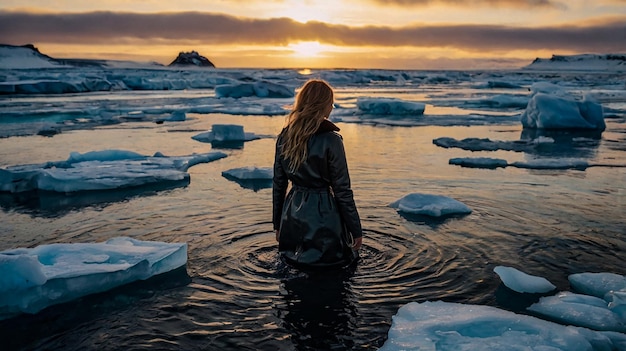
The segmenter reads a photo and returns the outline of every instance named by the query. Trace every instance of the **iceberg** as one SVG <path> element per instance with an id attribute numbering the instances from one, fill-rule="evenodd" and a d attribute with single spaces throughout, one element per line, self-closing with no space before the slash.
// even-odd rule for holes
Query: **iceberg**
<path id="1" fill-rule="evenodd" d="M 604 121 L 602 106 L 586 97 L 581 101 L 577 101 L 570 97 L 562 97 L 556 94 L 537 93 L 531 97 L 524 112 L 521 117 L 521 122 L 524 128 L 553 129 L 582 129 L 603 130 L 607 127 Z"/>
<path id="2" fill-rule="evenodd" d="M 63 193 L 70 193 L 83 191 L 106 190 L 135 187 L 166 182 L 189 181 L 188 168 L 199 163 L 207 163 L 227 156 L 221 152 L 214 152 L 184 156 L 166 157 L 158 153 L 151 157 L 141 155 L 131 151 L 121 150 L 104 150 L 84 153 L 72 153 L 66 161 L 51 162 L 40 164 L 10 166 L 0 170 L 0 192 L 17 193 L 38 190 Z"/>
<path id="3" fill-rule="evenodd" d="M 0 319 L 4 319 L 23 313 L 34 314 L 49 306 L 70 301 L 80 297 L 109 290 L 116 287 L 171 271 L 185 265 L 187 261 L 187 243 L 169 243 L 149 241 L 142 241 L 126 237 L 116 237 L 101 243 L 79 243 L 71 244 L 63 243 L 43 245 L 32 248 L 19 248 L 0 252 Z"/>
<path id="4" fill-rule="evenodd" d="M 419 193 L 411 193 L 392 203 L 389 206 L 396 209 L 400 212 L 418 215 L 424 215 L 434 217 L 439 217 L 460 214 L 468 214 L 473 211 L 466 205 L 454 199 L 445 196 Z"/>

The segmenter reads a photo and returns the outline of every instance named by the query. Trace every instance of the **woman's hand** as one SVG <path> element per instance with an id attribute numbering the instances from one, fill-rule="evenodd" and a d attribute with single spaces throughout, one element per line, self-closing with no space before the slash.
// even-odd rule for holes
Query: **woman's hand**
<path id="1" fill-rule="evenodd" d="M 277 243 L 279 240 L 280 235 L 279 230 L 275 230 L 275 236 Z"/>
<path id="2" fill-rule="evenodd" d="M 360 249 L 362 245 L 362 237 L 359 237 L 354 239 L 354 243 L 352 247 L 353 250 L 356 251 L 360 250 Z"/>

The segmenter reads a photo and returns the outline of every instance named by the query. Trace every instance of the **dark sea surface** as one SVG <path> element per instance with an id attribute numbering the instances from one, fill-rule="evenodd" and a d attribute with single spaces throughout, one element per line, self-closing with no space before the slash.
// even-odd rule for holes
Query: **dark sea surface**
<path id="1" fill-rule="evenodd" d="M 265 184 L 240 184 L 222 177 L 224 170 L 248 166 L 269 167 L 273 163 L 275 138 L 267 137 L 247 142 L 240 148 L 224 149 L 190 139 L 197 133 L 211 129 L 212 124 L 238 124 L 254 134 L 273 136 L 281 130 L 285 116 L 210 114 L 188 113 L 186 121 L 157 124 L 152 121 L 134 121 L 66 131 L 48 138 L 36 135 L 13 136 L 0 139 L 0 166 L 63 160 L 71 153 L 120 148 L 144 154 L 186 155 L 219 149 L 229 155 L 224 159 L 191 167 L 188 185 L 72 195 L 44 194 L 40 196 L 0 194 L 0 250 L 54 243 L 100 242 L 121 235 L 143 240 L 188 243 L 188 264 L 181 269 L 118 289 L 49 308 L 35 315 L 25 315 L 0 322 L 1 350 L 375 350 L 384 344 L 395 311 L 407 302 L 442 301 L 487 305 L 516 310 L 516 296 L 503 289 L 493 267 L 503 264 L 548 279 L 561 290 L 569 290 L 568 274 L 584 272 L 610 272 L 626 275 L 626 135 L 624 89 L 615 96 L 602 94 L 611 111 L 602 138 L 572 145 L 571 140 L 580 136 L 564 134 L 562 141 L 525 152 L 446 149 L 433 144 L 433 139 L 444 137 L 513 141 L 522 139 L 522 126 L 515 121 L 523 109 L 469 108 L 459 103 L 429 103 L 426 109 L 456 118 L 454 123 L 406 126 L 337 122 L 344 140 L 355 197 L 365 234 L 359 263 L 349 271 L 308 275 L 287 267 L 279 260 L 271 220 L 271 189 Z M 464 203 L 473 210 L 470 215 L 439 219 L 401 215 L 387 205 L 403 196 L 415 192 L 448 196 Z M 495 157 L 512 162 L 548 158 L 574 158 L 601 165 L 583 170 L 543 170 L 508 167 L 495 169 L 462 168 L 447 163 L 454 157 Z M 442 101 L 466 91 L 446 85 L 425 91 L 349 86 L 337 88 L 337 102 L 348 105 L 359 95 L 408 98 L 443 96 Z M 501 115 L 503 123 L 458 123 L 462 118 L 473 119 L 476 113 Z M 112 92 L 106 98 L 116 100 L 150 98 L 150 93 Z M 34 104 L 63 104 L 63 96 L 39 96 Z M 154 92 L 167 98 L 177 94 L 173 92 Z M 516 74 L 515 78 L 500 77 L 501 81 L 520 81 Z M 524 76 L 521 80 L 531 82 L 533 78 Z"/>

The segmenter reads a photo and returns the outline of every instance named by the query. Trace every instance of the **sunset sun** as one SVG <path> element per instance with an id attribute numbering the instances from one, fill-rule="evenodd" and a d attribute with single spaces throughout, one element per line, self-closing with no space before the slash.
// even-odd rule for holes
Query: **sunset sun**
<path id="1" fill-rule="evenodd" d="M 323 49 L 322 45 L 316 41 L 309 41 L 305 42 L 292 43 L 288 45 L 288 49 L 289 49 L 293 52 L 292 55 L 299 58 L 315 58 L 321 56 L 320 54 Z"/>

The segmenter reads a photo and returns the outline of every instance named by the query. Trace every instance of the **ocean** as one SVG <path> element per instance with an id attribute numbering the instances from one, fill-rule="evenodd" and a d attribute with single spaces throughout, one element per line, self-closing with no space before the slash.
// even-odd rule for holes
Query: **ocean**
<path id="1" fill-rule="evenodd" d="M 184 268 L 144 281 L 47 309 L 35 315 L 24 315 L 0 322 L 0 334 L 5 350 L 144 350 L 376 350 L 385 342 L 394 313 L 408 302 L 441 301 L 494 306 L 523 313 L 523 297 L 504 290 L 493 268 L 504 264 L 547 279 L 561 290 L 569 290 L 568 275 L 581 272 L 608 272 L 626 275 L 626 114 L 626 73 L 507 70 L 503 71 L 255 70 L 216 70 L 204 81 L 270 81 L 293 89 L 310 77 L 327 79 L 336 89 L 336 108 L 330 118 L 341 128 L 356 202 L 365 232 L 360 261 L 352 271 L 308 276 L 280 263 L 271 222 L 271 188 L 247 187 L 221 176 L 223 171 L 241 166 L 272 167 L 276 135 L 282 128 L 291 97 L 216 98 L 214 88 L 190 86 L 188 77 L 203 81 L 203 74 L 174 71 L 109 69 L 105 72 L 86 68 L 81 72 L 66 72 L 56 69 L 5 72 L 3 77 L 73 81 L 87 77 L 140 77 L 145 89 L 0 95 L 0 167 L 64 160 L 72 153 L 114 149 L 128 150 L 143 154 L 185 155 L 220 150 L 228 157 L 189 168 L 189 184 L 144 187 L 114 191 L 61 194 L 39 193 L 0 193 L 0 250 L 54 243 L 100 242 L 115 236 L 188 244 L 188 262 Z M 516 143 L 529 137 L 519 121 L 528 100 L 532 83 L 554 83 L 578 98 L 588 93 L 603 106 L 606 126 L 604 132 L 554 131 L 540 136 L 554 140 L 523 151 L 444 148 L 432 143 L 436 138 L 477 138 Z M 442 195 L 461 201 L 473 210 L 470 215 L 434 218 L 399 213 L 388 204 L 412 192 Z M 583 169 L 556 169 L 505 167 L 493 169 L 461 167 L 448 162 L 457 157 L 485 157 L 505 159 L 510 163 L 544 159 L 583 160 L 594 166 Z M 356 103 L 362 97 L 399 99 L 425 103 L 424 115 L 360 115 Z M 197 141 L 191 136 L 210 130 L 214 124 L 235 124 L 262 137 L 230 149 Z M 174 111 L 185 111 L 185 121 L 162 121 Z M 169 89 L 175 76 L 184 89 Z M 154 89 L 157 82 L 169 90 Z"/>

